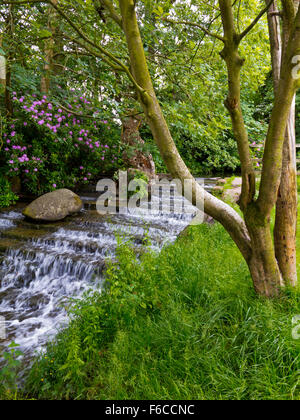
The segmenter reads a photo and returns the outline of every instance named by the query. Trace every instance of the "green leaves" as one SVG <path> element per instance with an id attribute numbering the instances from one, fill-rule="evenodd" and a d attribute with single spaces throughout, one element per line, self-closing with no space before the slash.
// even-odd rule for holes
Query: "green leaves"
<path id="1" fill-rule="evenodd" d="M 24 354 L 19 350 L 16 349 L 20 346 L 12 341 L 8 347 L 9 351 L 8 352 L 4 352 L 2 356 L 5 362 L 4 366 L 0 371 L 0 396 L 4 392 L 11 393 L 17 391 L 17 381 L 18 369 L 21 364 L 20 358 Z"/>
<path id="2" fill-rule="evenodd" d="M 52 32 L 48 31 L 50 30 L 45 29 L 41 29 L 39 32 L 39 36 L 42 38 L 47 38 L 52 37 Z"/>
<path id="3" fill-rule="evenodd" d="M 16 203 L 18 199 L 18 196 L 12 192 L 12 188 L 11 185 L 7 179 L 0 175 L 0 208 L 4 208 Z"/>

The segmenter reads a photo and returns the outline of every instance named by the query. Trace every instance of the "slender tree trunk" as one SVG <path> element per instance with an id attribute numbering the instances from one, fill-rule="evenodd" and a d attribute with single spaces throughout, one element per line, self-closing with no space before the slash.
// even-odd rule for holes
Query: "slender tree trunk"
<path id="1" fill-rule="evenodd" d="M 287 130 L 283 150 L 283 162 L 281 179 L 276 206 L 276 215 L 274 231 L 274 238 L 276 257 L 285 283 L 293 286 L 297 285 L 296 245 L 297 217 L 297 207 L 298 203 L 297 190 L 297 176 L 295 152 L 295 101 L 293 101 L 293 106 L 289 117 Z"/>
<path id="2" fill-rule="evenodd" d="M 294 97 L 288 119 L 283 150 L 283 157 L 281 178 L 276 205 L 276 214 L 274 232 L 275 255 L 285 283 L 293 286 L 297 285 L 296 246 L 297 212 L 297 190 L 296 145 L 295 122 L 295 99 Z M 290 24 L 285 7 L 282 12 L 283 21 L 282 36 L 281 34 L 280 19 L 277 4 L 275 0 L 268 12 L 268 21 L 272 61 L 274 88 L 275 93 L 278 87 L 280 77 L 282 56 L 287 45 L 290 33 Z M 265 0 L 267 4 L 269 0 Z"/>
<path id="3" fill-rule="evenodd" d="M 4 91 L 5 93 L 6 83 L 6 58 L 0 51 L 0 76 L 1 96 Z M 2 35 L 0 35 L 0 48 L 3 49 L 2 42 Z"/>
<path id="4" fill-rule="evenodd" d="M 54 39 L 55 29 L 54 24 L 56 13 L 52 6 L 48 6 L 48 30 L 53 34 L 50 38 L 45 41 L 45 48 L 44 55 L 45 53 L 44 61 L 45 59 L 44 70 L 43 75 L 41 79 L 41 93 L 46 95 L 49 93 L 51 80 L 51 75 L 53 68 L 53 62 L 55 43 Z M 58 0 L 52 0 L 53 4 L 57 5 Z"/>
<path id="5" fill-rule="evenodd" d="M 5 104 L 6 114 L 8 118 L 12 117 L 13 113 L 13 104 L 11 96 L 11 81 L 12 73 L 11 66 L 13 58 L 13 51 L 12 53 L 13 45 L 12 45 L 14 34 L 14 24 L 13 5 L 9 5 L 8 15 L 7 20 L 7 26 L 6 33 L 10 43 L 11 43 L 8 49 L 6 64 L 6 70 L 5 93 L 4 98 Z"/>

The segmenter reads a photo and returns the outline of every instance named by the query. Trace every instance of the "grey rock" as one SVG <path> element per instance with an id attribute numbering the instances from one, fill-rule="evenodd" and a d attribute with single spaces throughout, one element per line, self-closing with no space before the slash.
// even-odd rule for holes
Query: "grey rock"
<path id="1" fill-rule="evenodd" d="M 82 201 L 76 194 L 71 191 L 67 189 L 61 189 L 59 190 L 45 194 L 34 201 L 23 211 L 23 215 L 33 220 L 42 221 L 57 221 L 61 220 L 70 215 L 77 213 L 82 209 L 83 205 Z"/>

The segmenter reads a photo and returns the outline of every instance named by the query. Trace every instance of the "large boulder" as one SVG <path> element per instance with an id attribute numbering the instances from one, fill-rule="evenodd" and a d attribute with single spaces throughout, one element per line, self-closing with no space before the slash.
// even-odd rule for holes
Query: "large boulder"
<path id="1" fill-rule="evenodd" d="M 41 221 L 58 221 L 63 219 L 67 216 L 78 212 L 82 209 L 83 205 L 82 201 L 76 194 L 71 191 L 67 189 L 61 189 L 47 194 L 46 194 L 33 201 L 23 212 L 24 216 L 34 220 Z"/>

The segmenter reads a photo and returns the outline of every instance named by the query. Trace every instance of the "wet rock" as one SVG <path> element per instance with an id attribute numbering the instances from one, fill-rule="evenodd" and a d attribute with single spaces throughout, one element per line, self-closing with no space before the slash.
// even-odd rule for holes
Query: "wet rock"
<path id="1" fill-rule="evenodd" d="M 35 310 L 39 309 L 41 305 L 46 305 L 48 304 L 50 300 L 49 296 L 44 295 L 44 294 L 41 293 L 36 295 L 30 296 L 27 300 L 27 304 L 31 309 Z"/>
<path id="2" fill-rule="evenodd" d="M 18 240 L 20 241 L 38 239 L 48 234 L 48 230 L 36 229 L 28 229 L 20 227 L 17 227 L 3 232 L 2 234 L 3 238 Z M 0 250 L 4 247 L 5 243 L 1 238 L 0 243 Z"/>
<path id="3" fill-rule="evenodd" d="M 24 216 L 25 216 L 33 220 L 42 221 L 57 221 L 61 220 L 70 215 L 74 214 L 78 212 L 83 208 L 83 204 L 79 196 L 69 190 L 65 189 L 61 189 L 56 191 L 46 194 L 40 197 L 31 203 L 23 212 Z"/>

